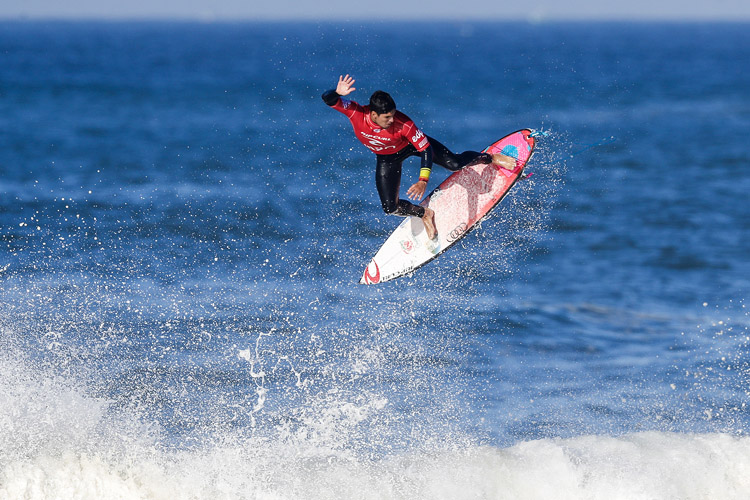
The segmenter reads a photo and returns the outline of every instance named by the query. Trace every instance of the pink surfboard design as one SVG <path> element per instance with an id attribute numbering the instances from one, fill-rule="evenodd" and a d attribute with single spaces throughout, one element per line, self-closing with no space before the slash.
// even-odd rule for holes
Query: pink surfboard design
<path id="1" fill-rule="evenodd" d="M 364 270 L 360 284 L 373 284 L 385 282 L 413 272 L 445 251 L 471 231 L 504 197 L 521 176 L 524 168 L 534 151 L 535 143 L 531 130 L 523 129 L 502 138 L 485 149 L 488 154 L 500 153 L 515 159 L 515 168 L 507 169 L 494 164 L 480 164 L 466 167 L 450 176 L 426 197 L 420 205 L 429 207 L 435 211 L 435 218 L 438 234 L 435 240 L 428 240 L 421 219 L 408 216 L 389 237 Z"/>

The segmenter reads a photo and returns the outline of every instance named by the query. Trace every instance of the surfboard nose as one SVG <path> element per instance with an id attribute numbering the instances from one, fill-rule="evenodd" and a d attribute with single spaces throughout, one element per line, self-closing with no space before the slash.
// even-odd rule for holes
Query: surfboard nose
<path id="1" fill-rule="evenodd" d="M 366 268 L 360 280 L 359 284 L 376 284 L 380 282 L 381 276 L 379 267 L 373 258 L 370 262 Z"/>

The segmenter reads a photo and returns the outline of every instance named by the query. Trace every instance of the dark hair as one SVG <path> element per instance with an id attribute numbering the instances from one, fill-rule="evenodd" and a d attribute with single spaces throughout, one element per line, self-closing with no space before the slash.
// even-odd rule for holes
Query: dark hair
<path id="1" fill-rule="evenodd" d="M 396 104 L 390 95 L 383 91 L 378 90 L 371 95 L 370 102 L 370 110 L 375 112 L 379 115 L 391 112 L 396 109 Z"/>

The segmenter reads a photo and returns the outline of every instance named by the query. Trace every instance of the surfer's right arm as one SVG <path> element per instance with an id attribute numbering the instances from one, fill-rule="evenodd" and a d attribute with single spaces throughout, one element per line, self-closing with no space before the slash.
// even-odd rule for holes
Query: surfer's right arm
<path id="1" fill-rule="evenodd" d="M 322 98 L 327 105 L 331 107 L 335 106 L 339 102 L 340 96 L 332 89 L 325 92 L 322 96 Z"/>
<path id="2" fill-rule="evenodd" d="M 325 92 L 322 97 L 325 103 L 330 106 L 335 106 L 340 98 L 349 94 L 356 90 L 353 86 L 356 80 L 347 74 L 346 76 L 340 76 L 337 85 L 336 89 Z"/>
<path id="3" fill-rule="evenodd" d="M 357 89 L 352 86 L 355 82 L 354 78 L 347 74 L 345 77 L 341 76 L 339 78 L 336 89 L 336 93 L 340 96 L 345 96 L 351 93 Z"/>

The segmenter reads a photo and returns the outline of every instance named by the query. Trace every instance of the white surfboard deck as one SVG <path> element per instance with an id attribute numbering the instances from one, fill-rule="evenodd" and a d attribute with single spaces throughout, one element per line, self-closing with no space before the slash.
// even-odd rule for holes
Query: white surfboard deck
<path id="1" fill-rule="evenodd" d="M 502 138 L 483 151 L 491 154 L 501 153 L 516 159 L 516 167 L 511 170 L 492 164 L 480 164 L 466 167 L 450 176 L 422 201 L 421 206 L 427 206 L 435 211 L 435 221 L 438 233 L 436 239 L 428 240 L 421 218 L 415 217 L 406 217 L 381 247 L 364 271 L 359 284 L 375 284 L 385 282 L 411 273 L 444 252 L 464 236 L 498 204 L 522 175 L 523 170 L 534 150 L 535 140 L 530 130 L 523 129 Z"/>

